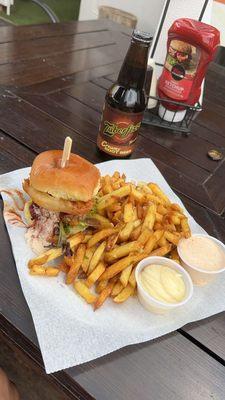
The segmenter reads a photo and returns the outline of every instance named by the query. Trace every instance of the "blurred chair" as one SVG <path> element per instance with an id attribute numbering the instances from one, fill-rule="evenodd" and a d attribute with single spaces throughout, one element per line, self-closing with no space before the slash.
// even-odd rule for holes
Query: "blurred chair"
<path id="1" fill-rule="evenodd" d="M 99 18 L 101 18 L 108 19 L 112 21 L 130 28 L 135 28 L 137 24 L 137 17 L 134 15 L 129 13 L 122 10 L 107 6 L 99 6 Z"/>

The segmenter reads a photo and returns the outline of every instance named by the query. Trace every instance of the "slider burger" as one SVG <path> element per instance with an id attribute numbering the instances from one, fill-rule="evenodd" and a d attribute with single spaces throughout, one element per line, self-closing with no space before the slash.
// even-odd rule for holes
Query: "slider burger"
<path id="1" fill-rule="evenodd" d="M 100 186 L 100 174 L 98 169 L 92 164 L 78 155 L 71 153 L 69 159 L 63 169 L 61 166 L 63 151 L 59 150 L 51 150 L 39 154 L 35 159 L 31 168 L 30 177 L 23 182 L 23 189 L 29 195 L 30 199 L 26 204 L 24 210 L 24 216 L 29 225 L 29 228 L 26 234 L 26 238 L 29 244 L 35 253 L 40 253 L 51 245 L 61 246 L 67 237 L 80 231 L 86 229 L 89 224 L 91 213 L 94 208 L 96 196 Z"/>

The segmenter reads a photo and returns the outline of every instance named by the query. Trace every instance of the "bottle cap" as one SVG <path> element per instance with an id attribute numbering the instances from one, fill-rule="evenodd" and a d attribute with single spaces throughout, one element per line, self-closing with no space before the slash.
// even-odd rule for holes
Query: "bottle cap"
<path id="1" fill-rule="evenodd" d="M 177 110 L 172 111 L 167 109 L 161 104 L 160 104 L 158 112 L 159 116 L 164 120 L 170 122 L 181 122 L 184 118 L 186 114 L 186 110 L 181 110 L 175 111 Z"/>
<path id="2" fill-rule="evenodd" d="M 146 44 L 150 44 L 153 38 L 153 37 L 150 33 L 139 31 L 141 30 L 134 29 L 133 33 L 132 34 L 132 38 L 139 42 L 146 43 Z"/>

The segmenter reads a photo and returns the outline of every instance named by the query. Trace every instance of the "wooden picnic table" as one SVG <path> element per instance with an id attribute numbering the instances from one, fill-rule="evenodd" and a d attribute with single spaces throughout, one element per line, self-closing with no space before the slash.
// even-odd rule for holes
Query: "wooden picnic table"
<path id="1" fill-rule="evenodd" d="M 108 21 L 76 22 L 19 27 L 0 27 L 0 174 L 30 165 L 37 154 L 47 149 L 62 148 L 65 135 L 73 137 L 76 152 L 94 163 L 106 160 L 96 149 L 96 137 L 106 90 L 116 78 L 130 40 L 129 33 Z M 221 400 L 225 398 L 225 317 L 224 313 L 196 323 L 190 324 L 175 332 L 153 341 L 124 348 L 113 353 L 85 364 L 49 375 L 45 374 L 41 355 L 32 318 L 21 289 L 7 233 L 1 212 L 0 229 L 0 306 L 1 310 L 0 323 L 1 346 L 5 355 L 0 362 L 6 369 L 11 360 L 11 374 L 26 400 L 27 384 L 32 384 L 33 392 L 32 399 L 55 399 L 142 400 Z M 190 137 L 157 128 L 143 126 L 132 158 L 151 157 L 171 186 L 180 197 L 190 212 L 206 231 L 225 242 L 224 210 L 225 206 L 225 158 L 216 163 L 207 156 L 208 150 L 217 149 L 225 153 L 225 68 L 212 62 L 206 81 L 204 108 L 193 123 Z"/>

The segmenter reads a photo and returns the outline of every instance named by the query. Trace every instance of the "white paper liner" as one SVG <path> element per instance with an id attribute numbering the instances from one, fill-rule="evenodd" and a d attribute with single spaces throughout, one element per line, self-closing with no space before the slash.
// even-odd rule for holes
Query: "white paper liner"
<path id="1" fill-rule="evenodd" d="M 96 312 L 68 286 L 64 282 L 64 274 L 56 278 L 33 277 L 29 275 L 27 268 L 27 262 L 34 255 L 28 247 L 24 238 L 25 229 L 12 226 L 6 223 L 23 292 L 31 312 L 44 362 L 47 373 L 51 373 L 95 359 L 125 346 L 150 340 L 175 330 L 190 322 L 202 319 L 225 310 L 225 275 L 221 274 L 215 282 L 204 288 L 194 288 L 194 294 L 192 300 L 185 306 L 166 315 L 154 315 L 145 310 L 139 303 L 137 297 L 130 298 L 127 302 L 119 305 L 108 299 L 104 305 Z M 116 170 L 126 174 L 128 180 L 157 182 L 172 201 L 178 203 L 184 208 L 182 203 L 169 186 L 153 162 L 149 159 L 138 159 L 136 160 L 115 160 L 98 164 L 101 174 L 112 174 Z M 21 189 L 21 183 L 29 174 L 29 168 L 24 168 L 0 176 L 0 188 L 16 188 Z M 186 211 L 188 215 L 192 233 L 205 233 L 205 232 Z M 2 196 L 4 201 L 8 201 L 7 197 L 3 192 Z"/>

